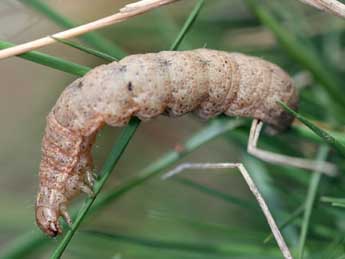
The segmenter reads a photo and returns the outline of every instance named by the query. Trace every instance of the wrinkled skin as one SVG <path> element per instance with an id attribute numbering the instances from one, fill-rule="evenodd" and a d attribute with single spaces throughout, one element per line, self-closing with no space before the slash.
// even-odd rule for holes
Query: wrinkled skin
<path id="1" fill-rule="evenodd" d="M 71 224 L 66 208 L 70 200 L 82 191 L 92 195 L 92 161 L 91 150 L 97 131 L 105 124 L 116 127 L 125 126 L 133 115 L 142 120 L 147 120 L 162 114 L 170 116 L 180 116 L 194 110 L 200 117 L 208 119 L 223 113 L 230 116 L 250 117 L 261 120 L 277 131 L 284 130 L 292 123 L 293 117 L 286 112 L 277 103 L 277 99 L 286 103 L 295 110 L 298 103 L 297 93 L 289 76 L 277 66 L 261 59 L 240 54 L 204 49 L 190 51 L 175 52 L 167 51 L 149 54 L 128 56 L 120 61 L 97 67 L 82 78 L 76 80 L 66 88 L 47 118 L 47 125 L 42 144 L 42 158 L 40 168 L 40 185 L 36 205 L 36 220 L 39 227 L 50 237 L 62 233 L 58 220 L 61 215 Z"/>

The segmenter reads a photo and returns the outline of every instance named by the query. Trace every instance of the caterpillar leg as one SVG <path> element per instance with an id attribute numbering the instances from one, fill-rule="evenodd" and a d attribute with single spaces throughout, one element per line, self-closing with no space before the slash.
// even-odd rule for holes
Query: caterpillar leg
<path id="1" fill-rule="evenodd" d="M 166 179 L 175 175 L 187 169 L 224 169 L 237 168 L 240 172 L 245 180 L 249 188 L 255 197 L 258 203 L 261 208 L 274 236 L 279 247 L 285 259 L 291 259 L 293 258 L 289 249 L 285 242 L 283 237 L 280 232 L 274 219 L 270 212 L 268 207 L 262 196 L 251 177 L 247 171 L 242 163 L 185 163 L 178 166 L 163 176 L 163 179 Z"/>
<path id="2" fill-rule="evenodd" d="M 85 193 L 90 197 L 93 197 L 94 195 L 94 193 L 92 189 L 86 184 L 84 183 L 80 185 L 80 190 Z"/>
<path id="3" fill-rule="evenodd" d="M 92 189 L 93 185 L 94 185 L 95 179 L 93 174 L 92 171 L 86 171 L 85 174 L 85 178 L 84 182 L 79 183 L 79 187 L 82 192 L 86 193 L 89 197 L 93 197 L 94 195 L 94 193 Z M 72 220 L 68 212 L 67 207 L 65 203 L 62 203 L 59 208 L 60 208 L 59 212 L 60 214 L 68 225 L 71 227 L 72 225 Z"/>
<path id="4" fill-rule="evenodd" d="M 327 175 L 332 176 L 337 175 L 337 169 L 335 165 L 331 163 L 327 162 L 321 162 L 313 160 L 293 157 L 263 150 L 262 150 L 257 147 L 258 139 L 264 122 L 254 119 L 251 126 L 250 132 L 247 149 L 248 153 L 267 162 L 274 163 L 272 164 L 286 165 L 304 169 L 315 171 L 319 171 Z"/>
<path id="5" fill-rule="evenodd" d="M 67 206 L 65 204 L 61 204 L 60 207 L 60 212 L 66 223 L 71 227 L 72 225 L 72 220 L 69 214 L 68 215 Z"/>
<path id="6" fill-rule="evenodd" d="M 86 170 L 85 176 L 85 180 L 87 185 L 91 188 L 92 188 L 95 182 L 95 178 L 96 178 L 95 174 L 90 170 L 88 170 L 87 172 Z"/>

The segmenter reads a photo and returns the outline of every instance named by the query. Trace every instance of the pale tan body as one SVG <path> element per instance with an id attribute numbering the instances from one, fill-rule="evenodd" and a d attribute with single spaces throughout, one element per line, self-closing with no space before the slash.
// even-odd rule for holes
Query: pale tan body
<path id="1" fill-rule="evenodd" d="M 283 130 L 291 124 L 293 118 L 283 110 L 276 101 L 280 100 L 288 104 L 291 108 L 296 109 L 298 101 L 296 90 L 293 86 L 291 78 L 279 67 L 261 59 L 241 54 L 202 49 L 192 51 L 174 52 L 165 51 L 160 53 L 129 56 L 120 61 L 97 67 L 82 78 L 75 81 L 65 89 L 48 117 L 46 131 L 42 145 L 42 160 L 40 168 L 40 188 L 37 199 L 36 210 L 36 220 L 41 229 L 50 236 L 55 236 L 61 231 L 58 220 L 61 215 L 70 222 L 66 209 L 67 203 L 81 191 L 90 192 L 92 185 L 91 173 L 92 169 L 91 149 L 97 131 L 105 124 L 118 127 L 125 126 L 133 115 L 143 120 L 151 119 L 161 114 L 172 116 L 180 116 L 194 110 L 201 118 L 209 118 L 224 113 L 230 116 L 251 117 L 267 123 L 276 130 Z"/>

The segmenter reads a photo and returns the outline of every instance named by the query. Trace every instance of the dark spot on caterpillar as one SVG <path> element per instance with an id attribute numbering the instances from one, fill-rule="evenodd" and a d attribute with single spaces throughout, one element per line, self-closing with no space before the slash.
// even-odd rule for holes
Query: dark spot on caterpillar
<path id="1" fill-rule="evenodd" d="M 171 116 L 172 112 L 172 109 L 170 107 L 166 107 L 164 111 L 163 110 L 162 115 L 169 116 Z"/>
<path id="2" fill-rule="evenodd" d="M 121 72 L 126 72 L 127 71 L 127 67 L 128 66 L 124 65 L 120 67 L 119 70 Z"/>
<path id="3" fill-rule="evenodd" d="M 162 60 L 161 63 L 163 66 L 169 66 L 173 63 L 169 60 Z"/>
<path id="4" fill-rule="evenodd" d="M 210 60 L 206 59 L 200 59 L 201 65 L 205 67 L 205 66 L 209 66 L 210 64 Z"/>
<path id="5" fill-rule="evenodd" d="M 132 91 L 133 90 L 133 86 L 131 81 L 130 81 L 127 86 L 128 91 Z"/>
<path id="6" fill-rule="evenodd" d="M 81 88 L 83 87 L 83 82 L 80 80 L 75 86 L 75 87 L 80 89 Z"/>

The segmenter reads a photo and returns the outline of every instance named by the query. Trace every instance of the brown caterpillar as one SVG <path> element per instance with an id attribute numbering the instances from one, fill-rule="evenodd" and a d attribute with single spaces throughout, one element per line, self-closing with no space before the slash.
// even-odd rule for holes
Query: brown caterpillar
<path id="1" fill-rule="evenodd" d="M 107 65 L 98 66 L 82 78 L 76 80 L 65 89 L 47 118 L 47 124 L 42 145 L 42 160 L 40 166 L 40 184 L 36 206 L 36 220 L 39 227 L 48 235 L 55 236 L 62 231 L 58 221 L 62 215 L 67 222 L 71 222 L 66 209 L 68 202 L 81 191 L 92 194 L 92 165 L 91 148 L 97 132 L 105 124 L 120 127 L 128 123 L 132 115 L 146 121 L 161 114 L 172 116 L 180 116 L 194 110 L 201 118 L 209 118 L 224 113 L 230 116 L 250 117 L 261 120 L 277 130 L 284 130 L 292 123 L 293 117 L 284 111 L 275 101 L 281 100 L 296 110 L 298 101 L 297 93 L 290 77 L 276 65 L 261 59 L 240 54 L 204 49 L 176 52 L 167 51 L 151 54 L 133 55 Z"/>

